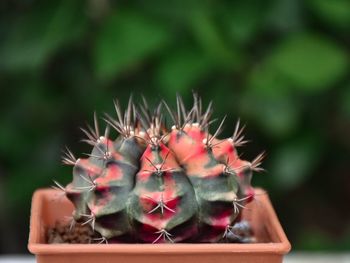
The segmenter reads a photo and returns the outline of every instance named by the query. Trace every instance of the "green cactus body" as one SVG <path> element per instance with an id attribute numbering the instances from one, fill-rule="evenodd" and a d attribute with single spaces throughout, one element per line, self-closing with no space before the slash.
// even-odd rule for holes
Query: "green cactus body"
<path id="1" fill-rule="evenodd" d="M 135 228 L 135 234 L 140 241 L 157 243 L 162 242 L 180 242 L 189 239 L 197 234 L 197 211 L 198 209 L 193 188 L 182 168 L 178 164 L 170 151 L 163 143 L 159 142 L 159 145 L 149 145 L 146 149 L 141 160 L 141 170 L 136 176 L 136 184 L 132 194 L 130 205 L 130 212 Z"/>
<path id="2" fill-rule="evenodd" d="M 95 129 L 83 130 L 88 138 L 87 142 L 94 146 L 88 158 L 75 159 L 69 150 L 64 159 L 64 163 L 73 165 L 73 181 L 63 190 L 75 206 L 73 216 L 74 220 L 83 224 L 88 224 L 106 240 L 120 242 L 164 243 L 173 242 L 222 242 L 240 218 L 240 214 L 245 204 L 253 199 L 254 191 L 250 184 L 253 171 L 260 171 L 261 155 L 251 162 L 238 159 L 237 148 L 245 142 L 237 125 L 234 135 L 230 138 L 221 140 L 216 138 L 223 122 L 212 136 L 207 130 L 211 113 L 211 104 L 203 115 L 201 111 L 201 101 L 196 97 L 192 110 L 187 112 L 178 96 L 178 112 L 169 111 L 175 124 L 168 134 L 162 120 L 159 106 L 153 116 L 143 107 L 144 117 L 136 112 L 135 107 L 130 99 L 127 111 L 122 116 L 119 104 L 116 102 L 117 120 L 107 116 L 106 122 L 121 134 L 115 141 L 108 139 L 108 127 L 103 137 L 99 135 L 97 121 L 95 115 Z M 235 241 L 240 238 L 235 236 Z"/>
<path id="3" fill-rule="evenodd" d="M 237 153 L 237 146 L 235 146 L 235 140 L 231 138 L 221 140 L 216 140 L 215 143 L 218 147 L 213 148 L 213 153 L 216 159 L 223 163 L 226 163 L 226 172 L 229 173 L 235 174 L 240 187 L 241 192 L 244 197 L 249 197 L 244 201 L 248 202 L 252 201 L 254 196 L 254 190 L 251 184 L 252 177 L 253 175 L 253 171 L 262 171 L 263 169 L 259 167 L 263 157 L 263 154 L 258 155 L 252 162 L 240 159 Z"/>
<path id="4" fill-rule="evenodd" d="M 74 217 L 77 221 L 84 222 L 89 222 L 93 224 L 93 228 L 106 238 L 122 237 L 131 232 L 131 226 L 127 211 L 127 205 L 129 194 L 132 190 L 134 186 L 135 176 L 139 168 L 139 160 L 142 150 L 134 137 L 130 138 L 118 138 L 115 143 L 102 136 L 96 143 L 89 158 L 87 159 L 79 159 L 73 169 L 73 183 L 68 187 L 67 196 L 76 206 Z"/>
<path id="5" fill-rule="evenodd" d="M 234 209 L 233 202 L 237 199 L 239 187 L 236 176 L 225 173 L 225 165 L 219 162 L 213 154 L 212 148 L 206 146 L 207 133 L 203 132 L 200 126 L 196 124 L 186 126 L 182 132 L 175 129 L 172 130 L 168 144 L 177 156 L 183 156 L 180 162 L 183 166 L 192 184 L 195 191 L 199 208 L 199 212 L 200 232 L 197 240 L 200 242 L 216 242 L 221 239 L 227 226 L 231 225 L 239 213 Z M 187 142 L 187 147 L 183 147 L 184 141 Z"/>

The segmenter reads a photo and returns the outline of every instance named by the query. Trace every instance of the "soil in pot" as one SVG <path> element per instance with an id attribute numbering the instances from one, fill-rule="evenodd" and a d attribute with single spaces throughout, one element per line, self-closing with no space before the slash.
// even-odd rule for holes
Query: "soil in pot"
<path id="1" fill-rule="evenodd" d="M 63 220 L 61 221 L 56 221 L 55 226 L 47 228 L 46 239 L 48 244 L 79 244 L 104 243 L 108 243 L 108 241 L 102 238 L 97 232 L 93 230 L 91 226 L 86 224 L 72 223 L 74 221 L 68 222 Z M 257 240 L 254 235 L 251 227 L 249 222 L 245 220 L 242 220 L 226 231 L 222 239 L 219 243 L 256 243 Z M 110 243 L 116 243 L 114 240 L 109 240 Z"/>
<path id="2" fill-rule="evenodd" d="M 64 243 L 77 244 L 87 244 L 92 242 L 90 241 L 99 237 L 94 232 L 91 227 L 87 225 L 75 224 L 74 226 L 65 222 L 61 222 L 57 221 L 54 227 L 49 228 L 47 232 L 47 244 L 60 244 Z"/>

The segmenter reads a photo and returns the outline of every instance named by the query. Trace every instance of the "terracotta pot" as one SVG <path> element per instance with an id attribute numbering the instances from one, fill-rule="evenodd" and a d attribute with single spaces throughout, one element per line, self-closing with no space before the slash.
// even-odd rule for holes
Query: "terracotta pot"
<path id="1" fill-rule="evenodd" d="M 36 255 L 37 262 L 42 263 L 51 262 L 49 263 L 68 262 L 86 263 L 111 262 L 132 263 L 136 262 L 149 263 L 191 263 L 195 262 L 206 263 L 212 262 L 219 263 L 236 262 L 247 263 L 266 262 L 273 263 L 282 262 L 284 254 L 288 253 L 291 247 L 281 226 L 268 197 L 262 189 L 256 189 L 257 193 L 257 201 L 250 203 L 242 216 L 251 222 L 258 243 L 250 244 L 136 244 L 46 244 L 46 232 L 48 228 L 54 226 L 56 221 L 61 221 L 66 216 L 71 215 L 73 208 L 72 204 L 58 191 L 50 189 L 42 189 L 35 192 L 33 196 L 31 214 L 29 243 L 28 246 L 30 252 Z"/>

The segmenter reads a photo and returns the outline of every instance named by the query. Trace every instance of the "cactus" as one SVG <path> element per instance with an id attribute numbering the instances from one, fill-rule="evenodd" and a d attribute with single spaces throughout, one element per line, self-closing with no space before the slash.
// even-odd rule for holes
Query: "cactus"
<path id="1" fill-rule="evenodd" d="M 225 117 L 212 135 L 208 130 L 211 123 L 212 103 L 203 112 L 201 99 L 195 94 L 193 107 L 187 111 L 181 98 L 177 96 L 177 111 L 171 110 L 167 103 L 162 101 L 152 114 L 145 99 L 139 108 L 135 106 L 131 99 L 124 114 L 118 102 L 115 103 L 117 119 L 106 114 L 104 119 L 107 124 L 104 134 L 101 136 L 96 114 L 94 116 L 94 128 L 81 129 L 87 138 L 83 140 L 93 147 L 92 152 L 85 158 L 78 159 L 67 149 L 62 162 L 73 166 L 73 181 L 65 187 L 58 185 L 75 207 L 72 217 L 73 222 L 78 222 L 83 225 L 88 225 L 107 242 L 133 242 L 152 243 L 187 242 L 221 242 L 225 241 L 246 242 L 247 236 L 236 235 L 232 230 L 240 232 L 239 226 L 243 225 L 247 229 L 246 224 L 239 224 L 241 212 L 254 197 L 254 190 L 251 186 L 251 178 L 254 171 L 258 172 L 263 170 L 260 166 L 264 153 L 251 162 L 240 160 L 236 149 L 246 143 L 242 135 L 243 129 L 239 127 L 239 120 L 232 136 L 226 139 L 218 139 L 224 123 Z M 173 122 L 173 126 L 168 130 L 161 114 L 163 104 L 167 110 Z M 113 141 L 109 138 L 110 127 L 119 132 L 119 137 Z"/>

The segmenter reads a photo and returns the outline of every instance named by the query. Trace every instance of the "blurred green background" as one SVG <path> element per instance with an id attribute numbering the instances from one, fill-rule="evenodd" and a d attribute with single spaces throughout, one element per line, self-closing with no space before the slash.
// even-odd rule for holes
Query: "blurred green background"
<path id="1" fill-rule="evenodd" d="M 247 126 L 247 137 L 253 141 L 241 150 L 244 158 L 250 160 L 263 149 L 268 153 L 264 166 L 268 172 L 254 176 L 253 184 L 268 189 L 280 219 L 295 250 L 345 250 L 350 248 L 350 76 L 349 72 L 350 50 L 350 0 L 339 0 L 193 1 L 111 1 L 105 0 L 61 1 L 7 0 L 0 3 L 0 253 L 25 253 L 28 234 L 30 199 L 35 188 L 51 186 L 53 178 L 65 184 L 71 180 L 71 168 L 60 166 L 61 149 L 67 144 L 76 153 L 86 152 L 89 148 L 78 141 L 83 136 L 78 128 L 92 122 L 93 111 L 113 113 L 112 99 L 117 98 L 125 105 L 130 92 L 137 98 L 143 93 L 153 104 L 163 97 L 174 105 L 175 95 L 179 91 L 189 106 L 193 89 L 198 91 L 206 104 L 213 99 L 216 118 L 228 114 L 224 135 L 230 135 L 235 121 L 240 117 Z"/>

